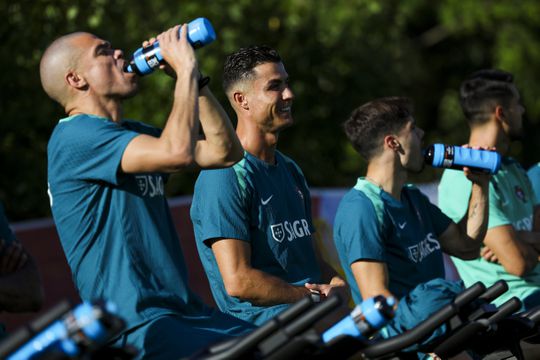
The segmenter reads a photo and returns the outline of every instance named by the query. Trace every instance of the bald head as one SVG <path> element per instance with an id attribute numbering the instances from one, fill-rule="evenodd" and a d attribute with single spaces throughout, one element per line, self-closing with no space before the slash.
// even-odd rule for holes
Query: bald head
<path id="1" fill-rule="evenodd" d="M 46 50 L 43 55 L 40 64 L 40 74 L 42 86 L 48 95 L 64 107 L 69 100 L 69 90 L 65 78 L 66 74 L 70 71 L 77 70 L 78 60 L 85 49 L 80 46 L 76 45 L 75 39 L 82 36 L 90 36 L 94 37 L 94 35 L 88 33 L 78 32 L 63 36 L 54 41 Z"/>

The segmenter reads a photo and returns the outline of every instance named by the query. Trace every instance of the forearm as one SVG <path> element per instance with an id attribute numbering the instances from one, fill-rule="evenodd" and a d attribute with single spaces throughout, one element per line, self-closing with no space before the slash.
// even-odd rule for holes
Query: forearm
<path id="1" fill-rule="evenodd" d="M 489 209 L 488 190 L 488 185 L 483 186 L 473 183 L 472 190 L 466 215 L 464 217 L 458 224 L 462 235 L 466 243 L 464 244 L 466 248 L 475 249 L 479 249 L 486 234 L 488 222 Z"/>
<path id="2" fill-rule="evenodd" d="M 198 110 L 198 103 L 197 99 L 198 93 L 195 73 L 182 73 L 176 81 L 172 108 L 166 124 L 160 137 L 160 140 L 168 153 L 172 154 L 177 157 L 184 160 L 185 166 L 193 162 L 195 147 L 199 131 Z"/>
<path id="3" fill-rule="evenodd" d="M 294 286 L 276 277 L 256 269 L 251 268 L 243 270 L 232 276 L 228 283 L 224 278 L 226 289 L 229 295 L 252 303 L 259 306 L 268 306 L 280 304 L 293 303 L 301 299 L 310 293 L 308 289 L 303 286 Z"/>
<path id="4" fill-rule="evenodd" d="M 37 311 L 42 306 L 43 296 L 40 280 L 34 263 L 29 259 L 23 268 L 11 274 L 0 277 L 0 311 L 16 312 Z"/>
<path id="5" fill-rule="evenodd" d="M 204 87 L 201 91 L 199 98 L 199 106 L 200 122 L 205 135 L 205 139 L 197 142 L 196 155 L 195 161 L 202 167 L 216 167 L 229 166 L 240 160 L 243 155 L 243 150 L 228 115 L 208 88 Z"/>

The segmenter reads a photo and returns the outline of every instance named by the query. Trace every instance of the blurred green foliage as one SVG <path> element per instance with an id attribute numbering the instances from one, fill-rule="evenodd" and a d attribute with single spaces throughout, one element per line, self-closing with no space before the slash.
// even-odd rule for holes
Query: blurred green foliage
<path id="1" fill-rule="evenodd" d="M 538 136 L 540 102 L 536 99 L 540 91 L 540 30 L 540 2 L 533 0 L 443 0 L 439 1 L 419 0 L 286 0 L 282 1 L 260 0 L 137 1 L 79 0 L 0 0 L 0 12 L 3 20 L 0 24 L 0 83 L 2 94 L 0 101 L 0 200 L 4 202 L 12 220 L 49 215 L 49 208 L 46 193 L 46 148 L 48 138 L 58 119 L 63 116 L 61 108 L 46 97 L 40 86 L 38 69 L 40 56 L 49 43 L 59 36 L 74 31 L 90 31 L 110 41 L 129 55 L 144 40 L 171 26 L 201 16 L 209 18 L 217 31 L 219 41 L 198 51 L 201 69 L 212 77 L 211 87 L 233 117 L 220 85 L 222 61 L 227 54 L 245 45 L 264 43 L 277 48 L 284 59 L 295 94 L 294 113 L 297 124 L 282 134 L 279 148 L 298 161 L 312 187 L 351 186 L 358 175 L 365 170 L 365 164 L 347 143 L 340 126 L 353 108 L 373 98 L 391 95 L 407 95 L 415 101 L 417 123 L 427 131 L 426 142 L 464 143 L 469 135 L 459 107 L 456 92 L 462 79 L 479 68 L 497 67 L 514 73 L 527 110 L 526 141 L 513 147 L 512 154 L 527 166 L 540 159 Z M 143 79 L 140 94 L 126 103 L 126 116 L 162 126 L 171 106 L 172 81 L 162 74 L 156 74 Z M 190 194 L 197 171 L 172 176 L 168 186 L 169 195 Z M 437 178 L 441 171 L 427 170 L 412 181 L 429 181 Z"/>

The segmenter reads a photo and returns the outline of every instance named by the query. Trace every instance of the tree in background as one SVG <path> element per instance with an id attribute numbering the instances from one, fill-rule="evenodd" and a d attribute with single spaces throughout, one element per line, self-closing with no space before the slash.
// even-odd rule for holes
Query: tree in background
<path id="1" fill-rule="evenodd" d="M 212 77 L 211 86 L 224 105 L 228 103 L 221 89 L 221 68 L 225 56 L 239 47 L 257 43 L 277 48 L 285 61 L 296 97 L 293 107 L 297 125 L 281 135 L 280 147 L 299 162 L 311 186 L 351 186 L 365 165 L 346 141 L 340 126 L 353 108 L 373 98 L 390 95 L 407 95 L 416 103 L 416 120 L 427 133 L 426 142 L 462 143 L 466 141 L 468 129 L 459 108 L 457 92 L 461 79 L 479 68 L 497 67 L 514 73 L 527 110 L 526 142 L 513 148 L 513 155 L 526 166 L 540 160 L 540 143 L 536 134 L 539 126 L 540 104 L 536 99 L 540 93 L 539 68 L 533 65 L 540 63 L 540 2 L 534 1 L 443 0 L 436 2 L 425 0 L 286 0 L 277 2 L 269 0 L 207 0 L 189 1 L 155 0 L 150 2 L 95 0 L 91 2 L 78 0 L 0 0 L 1 76 L 0 119 L 0 199 L 5 203 L 11 219 L 48 216 L 49 208 L 46 192 L 46 143 L 54 126 L 64 113 L 41 91 L 38 68 L 42 52 L 51 41 L 63 34 L 83 29 L 111 40 L 114 46 L 124 49 L 126 58 L 146 39 L 173 25 L 204 15 L 212 22 L 219 37 L 216 42 L 198 51 L 201 70 Z M 164 74 L 154 74 L 141 80 L 141 93 L 128 103 L 126 116 L 162 126 L 171 105 L 168 88 L 173 85 Z M 168 195 L 190 194 L 197 171 L 171 177 L 168 186 Z M 430 181 L 438 178 L 440 171 L 426 171 L 415 181 Z"/>

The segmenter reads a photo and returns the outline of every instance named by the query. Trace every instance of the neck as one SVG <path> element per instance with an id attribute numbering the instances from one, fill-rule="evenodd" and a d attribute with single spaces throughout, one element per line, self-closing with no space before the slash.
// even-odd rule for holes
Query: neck
<path id="1" fill-rule="evenodd" d="M 270 164 L 275 164 L 275 153 L 279 134 L 266 132 L 260 129 L 256 122 L 250 119 L 241 118 L 239 117 L 236 131 L 239 139 L 244 149 L 254 156 Z"/>
<path id="2" fill-rule="evenodd" d="M 469 145 L 474 146 L 478 146 L 486 148 L 491 148 L 495 147 L 500 154 L 505 155 L 508 153 L 510 145 L 510 140 L 504 131 L 501 125 L 496 121 L 489 121 L 488 123 L 476 126 L 471 129 L 471 134 L 469 140 Z"/>
<path id="3" fill-rule="evenodd" d="M 110 99 L 103 101 L 99 101 L 96 99 L 92 99 L 88 98 L 81 101 L 77 101 L 69 104 L 65 107 L 65 111 L 68 116 L 71 116 L 79 114 L 89 114 L 99 116 L 110 119 L 115 122 L 121 122 L 123 113 L 121 100 L 115 99 Z"/>
<path id="4" fill-rule="evenodd" d="M 371 182 L 388 193 L 399 201 L 401 197 L 401 190 L 407 179 L 407 172 L 403 169 L 399 163 L 399 159 L 391 159 L 388 157 L 382 156 L 369 162 L 366 176 L 366 180 Z"/>

